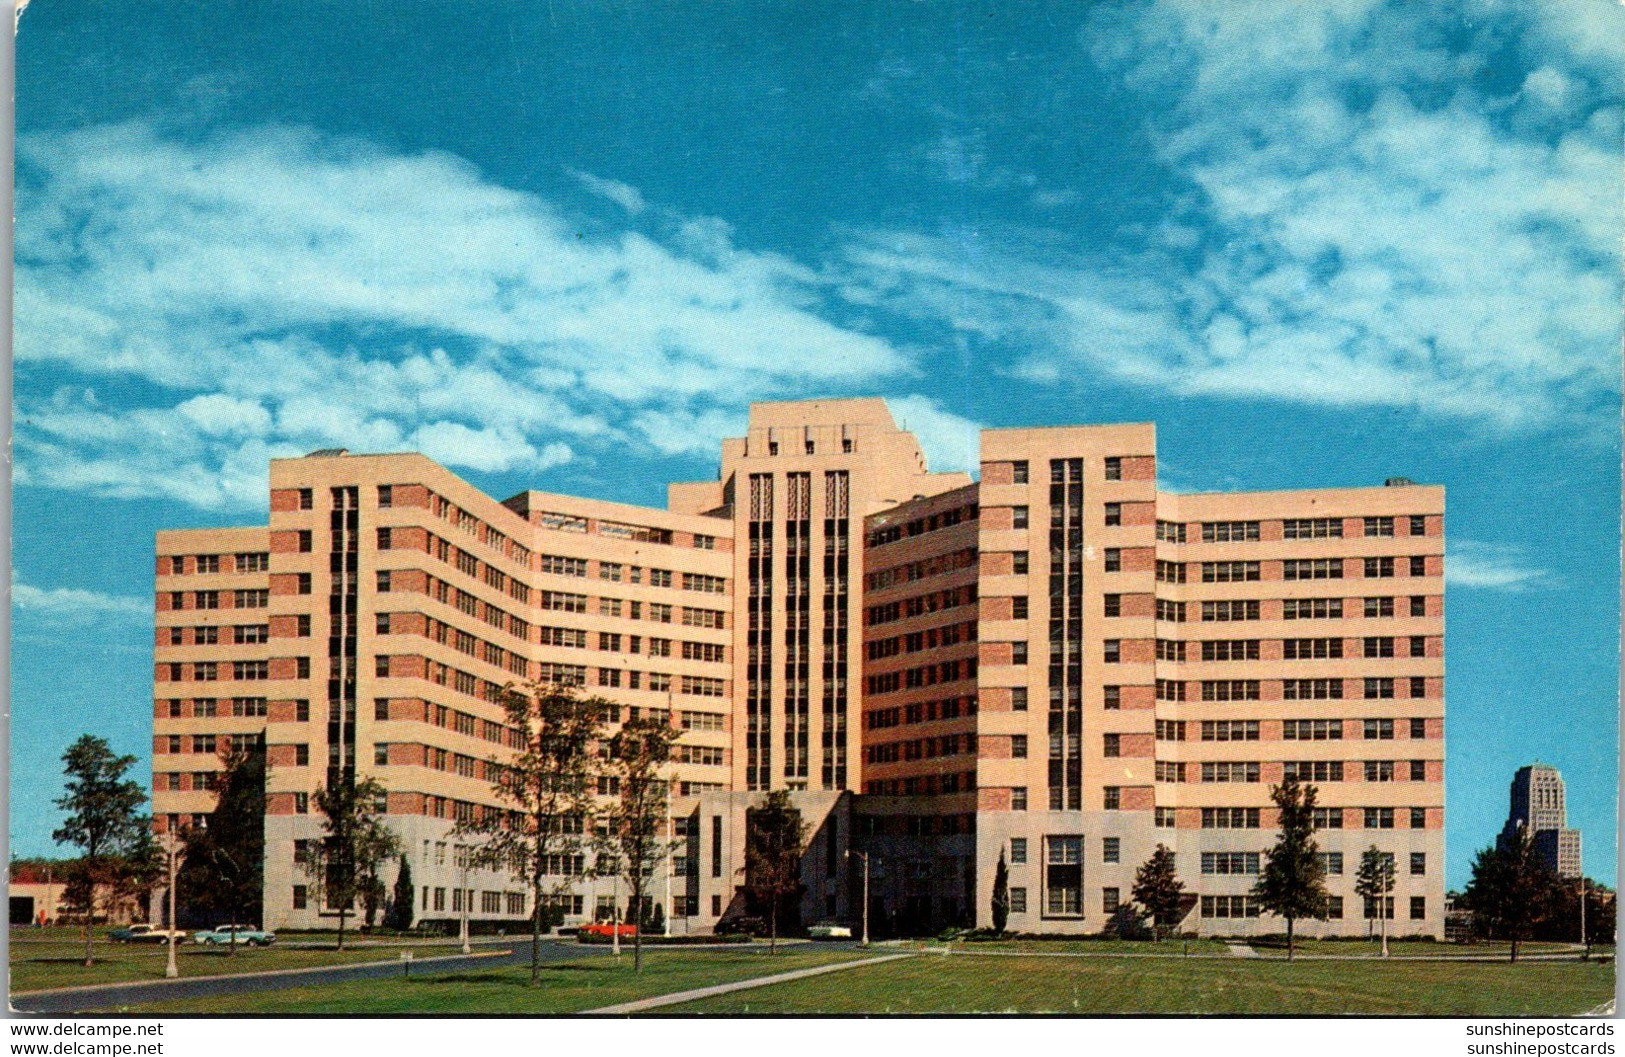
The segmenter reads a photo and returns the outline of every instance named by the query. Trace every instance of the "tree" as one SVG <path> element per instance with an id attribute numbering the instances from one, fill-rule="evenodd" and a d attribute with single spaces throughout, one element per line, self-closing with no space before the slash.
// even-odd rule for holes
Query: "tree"
<path id="1" fill-rule="evenodd" d="M 1003 933 L 1006 927 L 1010 910 L 1009 881 L 1009 872 L 1002 846 L 997 863 L 992 893 L 991 915 L 993 928 L 996 933 Z"/>
<path id="2" fill-rule="evenodd" d="M 610 852 L 628 887 L 631 920 L 640 924 L 634 935 L 634 972 L 641 972 L 641 941 L 645 927 L 653 927 L 647 890 L 656 868 L 667 858 L 672 846 L 663 832 L 669 816 L 669 781 L 664 773 L 682 731 L 661 720 L 646 718 L 627 721 L 610 739 L 604 769 L 618 787 L 618 797 L 599 828 L 600 846 Z"/>
<path id="3" fill-rule="evenodd" d="M 207 825 L 190 829 L 185 834 L 184 860 L 176 878 L 183 905 L 208 916 L 212 925 L 221 921 L 259 923 L 262 917 L 266 759 L 263 736 L 235 739 L 220 753 L 223 764 L 215 809 L 208 815 Z M 236 955 L 235 933 L 229 951 Z"/>
<path id="4" fill-rule="evenodd" d="M 409 930 L 413 923 L 415 903 L 415 890 L 408 858 L 404 852 L 400 855 L 398 869 L 392 899 L 385 918 L 386 927 L 402 932 Z"/>
<path id="5" fill-rule="evenodd" d="M 1395 884 L 1395 862 L 1393 854 L 1383 852 L 1374 843 L 1364 852 L 1356 875 L 1355 892 L 1366 900 L 1368 920 L 1375 913 L 1381 924 L 1382 957 L 1389 957 L 1387 928 L 1387 920 L 1391 916 L 1389 908 Z"/>
<path id="6" fill-rule="evenodd" d="M 1552 870 L 1536 851 L 1530 833 L 1521 827 L 1493 845 L 1477 853 L 1472 868 L 1472 877 L 1459 903 L 1472 911 L 1475 930 L 1486 937 L 1507 940 L 1510 945 L 1510 960 L 1516 962 L 1520 943 L 1530 938 L 1535 927 L 1546 915 L 1558 882 Z"/>
<path id="7" fill-rule="evenodd" d="M 347 776 L 315 793 L 314 799 L 322 816 L 325 835 L 307 866 L 322 903 L 336 910 L 339 918 L 338 949 L 344 949 L 346 923 L 358 900 L 372 898 L 374 909 L 381 883 L 378 879 L 382 863 L 400 853 L 400 842 L 381 817 L 385 789 L 372 777 L 357 781 Z"/>
<path id="8" fill-rule="evenodd" d="M 153 847 L 150 817 L 138 812 L 148 799 L 140 784 L 124 776 L 136 762 L 135 756 L 116 756 L 104 739 L 86 734 L 73 743 L 62 756 L 67 780 L 64 795 L 54 803 L 67 814 L 61 827 L 53 831 L 53 841 L 83 850 L 70 881 L 70 892 L 76 889 L 77 903 L 85 909 L 85 967 L 93 966 L 92 931 L 98 889 L 105 889 L 110 898 L 120 883 L 120 875 L 152 858 L 144 850 Z"/>
<path id="9" fill-rule="evenodd" d="M 1317 854 L 1317 845 L 1313 837 L 1313 814 L 1318 792 L 1315 786 L 1300 786 L 1295 777 L 1288 777 L 1282 784 L 1271 789 L 1271 797 L 1279 813 L 1279 836 L 1275 845 L 1266 851 L 1266 862 L 1252 893 L 1262 910 L 1284 917 L 1287 923 L 1288 961 L 1293 959 L 1295 922 L 1301 918 L 1326 919 L 1329 899 L 1324 884 L 1324 870 Z"/>
<path id="10" fill-rule="evenodd" d="M 1132 891 L 1134 899 L 1151 919 L 1154 940 L 1160 941 L 1167 929 L 1179 920 L 1184 885 L 1177 879 L 1175 855 L 1164 845 L 1159 843 L 1147 861 L 1138 869 Z"/>
<path id="11" fill-rule="evenodd" d="M 778 790 L 767 793 L 760 807 L 747 811 L 747 826 L 744 873 L 746 895 L 759 906 L 765 906 L 770 926 L 770 954 L 775 952 L 781 913 L 787 902 L 798 901 L 802 892 L 801 863 L 807 829 L 787 790 Z"/>
<path id="12" fill-rule="evenodd" d="M 539 984 L 540 944 L 549 880 L 549 857 L 580 856 L 594 815 L 599 761 L 596 753 L 603 734 L 603 714 L 615 705 L 599 698 L 584 698 L 571 688 L 557 684 L 532 683 L 522 687 L 506 686 L 501 695 L 508 726 L 521 739 L 515 754 L 488 764 L 495 775 L 493 794 L 508 810 L 486 812 L 460 827 L 468 834 L 480 836 L 480 861 L 505 866 L 530 890 L 532 903 L 531 986 Z"/>

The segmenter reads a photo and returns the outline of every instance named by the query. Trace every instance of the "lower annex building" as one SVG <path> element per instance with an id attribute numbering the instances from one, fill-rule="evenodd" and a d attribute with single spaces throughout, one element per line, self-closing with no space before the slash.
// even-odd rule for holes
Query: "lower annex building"
<path id="1" fill-rule="evenodd" d="M 271 463 L 269 524 L 250 528 L 162 531 L 157 538 L 153 804 L 160 829 L 199 824 L 212 806 L 220 751 L 235 737 L 267 743 L 265 925 L 319 927 L 326 919 L 297 861 L 322 833 L 311 792 L 345 771 L 377 778 L 411 862 L 419 918 L 521 920 L 531 912 L 520 885 L 502 873 L 458 869 L 454 823 L 496 805 L 485 769 L 510 750 L 496 691 L 512 680 L 562 681 L 615 702 L 615 720 L 658 714 L 684 728 L 673 770 L 672 831 L 680 846 L 657 890 L 675 931 L 710 931 L 735 903 L 744 859 L 744 813 L 769 789 L 789 789 L 809 826 L 803 919 L 856 920 L 862 877 L 849 849 L 869 855 L 874 923 L 900 932 L 990 922 L 993 877 L 1001 853 L 1010 867 L 1011 930 L 1100 933 L 1130 899 L 1135 871 L 1160 842 L 1174 851 L 1190 904 L 1182 929 L 1223 936 L 1280 930 L 1247 895 L 1275 833 L 1269 788 L 1290 773 L 1320 789 L 1317 823 L 1333 914 L 1308 934 L 1363 935 L 1370 921 L 1352 886 L 1361 854 L 1373 844 L 1396 859 L 1392 932 L 1443 936 L 1443 489 L 1394 478 L 1383 487 L 1185 495 L 1157 491 L 1154 427 L 1148 424 L 984 430 L 980 479 L 929 472 L 918 445 L 878 399 L 753 404 L 747 436 L 725 441 L 718 481 L 672 484 L 666 511 L 530 491 L 498 503 L 422 455 L 325 452 Z M 574 876 L 587 864 L 561 861 L 557 901 L 571 924 L 592 918 L 613 899 L 611 881 Z"/>

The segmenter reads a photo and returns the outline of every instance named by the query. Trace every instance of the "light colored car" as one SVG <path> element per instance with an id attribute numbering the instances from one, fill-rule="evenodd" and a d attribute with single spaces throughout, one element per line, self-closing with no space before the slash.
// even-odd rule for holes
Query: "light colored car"
<path id="1" fill-rule="evenodd" d="M 115 930 L 109 934 L 109 939 L 116 943 L 142 943 L 159 944 L 168 942 L 172 935 L 178 941 L 185 941 L 186 933 L 181 930 L 168 930 L 149 924 L 134 924 Z"/>
<path id="2" fill-rule="evenodd" d="M 235 943 L 258 947 L 273 944 L 276 938 L 274 933 L 260 930 L 253 926 L 238 924 L 225 924 L 209 930 L 204 930 L 196 933 L 193 938 L 194 943 L 205 945 L 230 945 L 235 938 Z"/>
<path id="3" fill-rule="evenodd" d="M 826 923 L 812 925 L 808 931 L 809 937 L 815 940 L 838 939 L 852 939 L 852 930 L 848 926 Z"/>

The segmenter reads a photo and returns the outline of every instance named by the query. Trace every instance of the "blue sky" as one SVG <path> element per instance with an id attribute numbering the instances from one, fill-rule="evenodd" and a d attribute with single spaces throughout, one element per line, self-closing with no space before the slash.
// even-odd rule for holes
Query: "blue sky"
<path id="1" fill-rule="evenodd" d="M 660 504 L 665 481 L 714 475 L 718 438 L 739 432 L 750 399 L 881 394 L 922 438 L 935 469 L 969 469 L 979 426 L 1155 420 L 1165 488 L 1184 490 L 1369 485 L 1396 474 L 1448 486 L 1449 882 L 1457 886 L 1504 816 L 1511 771 L 1537 757 L 1563 769 L 1591 875 L 1614 881 L 1620 571 L 1619 7 L 1605 2 L 1421 4 L 568 3 L 105 3 L 51 0 L 26 11 L 19 36 L 12 849 L 48 853 L 62 747 L 87 729 L 146 759 L 149 732 L 152 538 L 157 528 L 256 523 L 264 518 L 267 459 L 327 447 L 425 451 L 500 498 L 527 487 Z"/>

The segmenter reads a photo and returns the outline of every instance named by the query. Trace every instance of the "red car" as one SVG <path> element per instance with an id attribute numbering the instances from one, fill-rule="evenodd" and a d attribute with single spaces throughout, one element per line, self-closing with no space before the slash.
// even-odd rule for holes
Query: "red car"
<path id="1" fill-rule="evenodd" d="M 607 938 L 612 938 L 617 931 L 622 938 L 628 938 L 634 936 L 637 932 L 637 925 L 629 923 L 623 923 L 616 925 L 607 922 L 582 925 L 578 931 L 578 936 L 591 936 Z"/>

